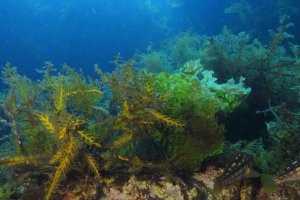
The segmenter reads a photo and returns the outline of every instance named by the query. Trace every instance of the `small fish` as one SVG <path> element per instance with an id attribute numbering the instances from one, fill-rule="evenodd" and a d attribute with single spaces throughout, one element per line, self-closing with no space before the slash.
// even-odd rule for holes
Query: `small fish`
<path id="1" fill-rule="evenodd" d="M 252 169 L 253 162 L 251 158 L 242 154 L 238 154 L 233 161 L 228 165 L 226 167 L 222 175 L 216 179 L 216 185 L 220 187 L 224 187 L 232 184 L 237 183 L 245 179 L 255 177 L 259 177 L 259 173 L 253 170 Z"/>
<path id="2" fill-rule="evenodd" d="M 258 172 L 253 169 L 254 165 L 252 158 L 243 154 L 238 154 L 234 159 L 225 169 L 223 173 L 220 177 L 216 178 L 215 183 L 214 189 L 216 192 L 227 186 L 237 183 L 250 178 L 260 178 L 262 184 L 265 191 L 269 193 L 273 192 L 276 188 L 276 184 L 273 176 L 268 174 L 262 174 Z"/>

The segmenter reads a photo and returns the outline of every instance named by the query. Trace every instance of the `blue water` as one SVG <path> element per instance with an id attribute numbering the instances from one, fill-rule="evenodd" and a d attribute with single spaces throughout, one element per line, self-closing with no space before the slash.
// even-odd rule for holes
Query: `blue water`
<path id="1" fill-rule="evenodd" d="M 1 0 L 0 5 L 0 66 L 4 65 L 8 61 L 17 66 L 21 72 L 33 77 L 34 69 L 43 66 L 44 61 L 50 60 L 56 65 L 67 63 L 76 68 L 82 67 L 86 73 L 93 73 L 93 64 L 98 63 L 106 71 L 110 71 L 112 66 L 109 62 L 120 51 L 124 58 L 131 58 L 136 51 L 144 51 L 150 43 L 154 45 L 183 31 L 190 29 L 198 34 L 211 35 L 220 33 L 225 24 L 235 32 L 246 31 L 258 37 L 268 39 L 267 30 L 278 26 L 278 20 L 281 14 L 290 14 L 295 25 L 292 33 L 299 34 L 296 27 L 299 27 L 299 16 L 283 7 L 279 8 L 278 3 L 286 1 L 262 0 L 256 0 L 248 1 L 247 4 L 255 13 L 242 22 L 237 14 L 225 14 L 224 10 L 233 3 L 247 1 L 213 0 L 184 0 L 180 1 L 156 0 L 67 0 L 11 0 L 7 1 Z M 285 2 L 291 5 L 299 5 L 298 0 Z"/>
<path id="2" fill-rule="evenodd" d="M 269 167 L 274 167 L 272 173 L 279 169 L 284 169 L 291 163 L 298 161 L 300 149 L 298 140 L 293 138 L 299 131 L 299 83 L 300 73 L 290 66 L 299 68 L 299 55 L 292 55 L 292 50 L 288 47 L 290 42 L 300 45 L 300 0 L 80 0 L 0 0 L 0 77 L 2 68 L 8 61 L 18 68 L 19 72 L 34 80 L 42 78 L 36 71 L 44 66 L 45 61 L 51 61 L 57 69 L 65 63 L 76 69 L 82 68 L 85 74 L 100 78 L 94 71 L 94 64 L 98 64 L 104 72 L 111 71 L 115 68 L 112 61 L 119 52 L 124 60 L 131 58 L 135 55 L 145 52 L 149 44 L 159 51 L 161 43 L 185 31 L 190 31 L 202 37 L 207 37 L 220 34 L 225 26 L 235 34 L 244 31 L 261 42 L 266 51 L 259 61 L 244 63 L 247 78 L 245 84 L 253 90 L 233 113 L 228 114 L 222 109 L 215 113 L 216 123 L 224 124 L 226 130 L 224 152 L 232 150 L 225 146 L 231 142 L 240 142 L 240 149 L 244 148 L 244 140 L 253 141 L 261 145 L 253 157 L 260 161 L 260 165 L 272 163 Z M 239 58 L 230 72 L 229 64 L 233 63 L 229 54 L 227 60 L 220 56 L 213 69 L 219 76 L 224 71 L 224 76 L 217 77 L 228 81 L 230 74 L 236 75 L 238 64 L 243 63 L 234 46 L 229 44 L 235 54 L 235 58 Z M 182 104 L 188 108 L 182 109 L 182 117 L 196 124 L 187 129 L 188 136 L 192 138 L 205 121 L 194 110 L 198 106 Z M 288 14 L 291 21 L 295 25 L 286 31 L 295 38 L 281 43 L 280 38 L 285 38 L 280 34 L 277 42 L 270 37 L 268 30 L 273 29 L 278 34 L 279 19 Z M 98 117 L 102 114 L 106 116 L 106 106 L 113 123 L 109 122 L 112 127 L 105 128 L 105 133 L 115 129 L 113 119 L 119 110 L 111 109 L 115 104 L 127 111 L 125 106 L 129 107 L 126 98 L 131 99 L 130 93 L 122 101 L 114 100 L 100 104 L 99 108 L 103 108 Z M 280 47 L 288 53 L 277 54 L 289 57 L 277 59 L 276 55 L 268 59 L 273 51 L 272 45 Z M 223 132 L 219 126 L 210 121 L 211 115 L 208 121 L 213 126 L 211 131 L 206 123 L 203 131 Z M 60 92 L 59 98 L 62 99 L 81 92 L 80 90 Z M 267 122 L 277 125 L 279 137 L 265 127 Z M 141 108 L 132 108 L 137 114 L 150 112 L 152 106 Z M 1 142 L 6 140 L 7 127 L 0 127 Z M 20 118 L 35 111 L 25 112 L 21 110 L 24 105 L 28 105 L 28 101 L 15 113 L 21 113 Z M 8 100 L 10 106 L 15 104 L 13 97 L 18 95 L 12 93 Z M 111 94 L 108 87 L 104 87 L 104 99 Z M 221 99 L 222 93 L 212 87 L 212 91 Z M 139 107 L 145 106 L 137 101 L 130 104 Z M 154 94 L 155 97 L 163 98 L 169 94 Z M 283 105 L 295 109 L 290 113 L 289 109 L 282 110 Z M 238 51 L 243 57 L 243 43 Z M 0 80 L 1 93 L 6 92 Z M 163 154 L 169 150 L 162 149 L 164 145 L 159 144 Z M 287 87 L 294 84 L 293 80 L 297 80 L 296 87 Z M 61 110 L 51 111 L 59 116 Z M 91 129 L 97 131 L 98 127 L 94 124 Z M 132 126 L 138 125 L 142 122 L 134 122 Z M 76 130 L 82 129 L 80 122 Z M 155 131 L 162 135 L 159 127 Z M 0 116 L 1 126 L 5 123 Z M 214 40 L 207 40 L 211 46 Z M 69 125 L 59 124 L 67 129 Z M 75 124 L 70 113 L 70 121 Z M 231 174 L 234 178 L 239 172 Z M 270 105 L 278 107 L 272 110 Z M 147 125 L 147 121 L 138 130 Z M 140 154 L 147 154 L 147 149 Z M 238 164 L 237 170 L 243 169 Z M 151 145 L 157 147 L 153 140 Z M 203 66 L 210 70 L 211 66 Z M 98 110 L 98 106 L 90 106 Z M 182 144 L 175 142 L 174 146 Z M 132 96 L 136 99 L 140 95 Z M 0 114 L 4 114 L 1 107 Z M 83 126 L 88 123 L 82 121 Z M 113 135 L 119 133 L 118 129 Z M 237 12 L 237 7 L 242 12 Z M 208 106 L 208 110 L 214 107 Z M 209 142 L 215 139 L 209 138 Z M 252 48 L 249 52 L 254 53 Z M 242 74 L 244 69 L 240 68 Z"/>

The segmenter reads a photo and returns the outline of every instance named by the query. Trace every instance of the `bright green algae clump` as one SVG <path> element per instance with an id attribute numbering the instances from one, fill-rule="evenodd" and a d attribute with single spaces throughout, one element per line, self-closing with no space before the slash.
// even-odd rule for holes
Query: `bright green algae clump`
<path id="1" fill-rule="evenodd" d="M 243 99 L 251 90 L 250 88 L 245 88 L 243 84 L 244 78 L 241 77 L 239 83 L 236 85 L 232 79 L 224 84 L 217 84 L 212 71 L 203 70 L 200 66 L 200 62 L 198 60 L 189 62 L 180 70 L 183 72 L 176 74 L 159 73 L 155 78 L 155 86 L 159 93 L 168 94 L 164 100 L 168 106 L 166 113 L 170 113 L 170 116 L 174 118 L 183 118 L 186 123 L 184 131 L 180 132 L 173 132 L 167 136 L 169 144 L 166 146 L 170 157 L 177 166 L 187 169 L 194 170 L 198 168 L 202 160 L 209 156 L 221 153 L 224 136 L 224 129 L 222 125 L 218 124 L 216 116 L 217 112 L 229 113 L 240 104 Z"/>

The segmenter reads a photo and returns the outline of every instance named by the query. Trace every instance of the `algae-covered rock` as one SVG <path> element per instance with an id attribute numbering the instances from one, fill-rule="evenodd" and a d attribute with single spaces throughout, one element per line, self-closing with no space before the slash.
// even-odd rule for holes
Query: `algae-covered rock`
<path id="1" fill-rule="evenodd" d="M 186 199 L 191 200 L 195 200 L 202 199 L 203 196 L 206 196 L 204 190 L 199 190 L 199 188 L 192 186 L 192 182 L 189 183 L 185 182 L 178 177 L 173 179 L 167 176 L 155 174 L 149 174 L 140 176 L 135 175 L 129 176 L 127 181 L 122 184 L 113 183 L 104 187 L 103 194 L 104 192 L 104 197 L 99 198 L 102 200 L 129 200 L 133 199 L 156 200 L 182 200 Z"/>

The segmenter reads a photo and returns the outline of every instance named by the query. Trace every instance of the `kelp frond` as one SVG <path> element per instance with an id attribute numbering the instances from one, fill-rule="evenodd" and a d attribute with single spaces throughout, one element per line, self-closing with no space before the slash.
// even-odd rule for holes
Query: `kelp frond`
<path id="1" fill-rule="evenodd" d="M 67 136 L 67 132 L 68 128 L 67 124 L 63 124 L 60 128 L 58 132 L 58 139 L 61 139 L 66 137 Z"/>
<path id="2" fill-rule="evenodd" d="M 123 145 L 132 140 L 133 136 L 133 132 L 130 130 L 126 129 L 125 133 L 120 137 L 113 142 L 112 148 L 115 149 L 120 149 Z"/>
<path id="3" fill-rule="evenodd" d="M 40 162 L 46 159 L 47 158 L 35 156 L 15 156 L 17 157 L 0 158 L 0 166 L 11 166 L 21 164 L 35 164 Z"/>
<path id="4" fill-rule="evenodd" d="M 85 156 L 85 157 L 90 168 L 94 173 L 96 175 L 97 179 L 100 179 L 101 177 L 99 170 L 99 167 L 96 161 L 91 154 L 87 153 Z"/>
<path id="5" fill-rule="evenodd" d="M 149 79 L 148 81 L 146 81 L 144 85 L 145 91 L 148 95 L 152 95 L 154 91 L 154 89 L 151 81 L 154 81 L 152 80 L 150 81 Z"/>
<path id="6" fill-rule="evenodd" d="M 178 120 L 171 119 L 171 118 L 156 111 L 152 109 L 148 109 L 150 108 L 146 109 L 147 111 L 148 112 L 154 116 L 158 121 L 160 121 L 169 126 L 175 126 L 177 128 L 183 128 L 185 124 L 182 121 Z"/>
<path id="7" fill-rule="evenodd" d="M 64 84 L 64 80 L 63 80 L 62 76 L 58 76 L 59 80 L 58 79 L 59 84 L 56 89 L 57 91 L 54 95 L 54 105 L 57 112 L 58 113 L 62 110 L 65 104 L 64 100 L 65 96 Z"/>
<path id="8" fill-rule="evenodd" d="M 64 157 L 66 153 L 66 146 L 64 146 L 60 148 L 52 158 L 50 162 L 50 164 L 55 164 L 60 162 Z"/>
<path id="9" fill-rule="evenodd" d="M 58 186 L 62 179 L 65 174 L 69 168 L 73 159 L 74 159 L 77 150 L 76 146 L 76 142 L 74 137 L 70 137 L 70 139 L 66 148 L 66 151 L 63 159 L 61 159 L 61 161 L 59 165 L 56 170 L 54 177 L 47 193 L 45 200 L 50 200 L 54 192 Z"/>
<path id="10" fill-rule="evenodd" d="M 84 139 L 87 144 L 91 146 L 93 145 L 99 148 L 101 148 L 102 145 L 96 142 L 94 138 L 90 135 L 86 133 L 85 133 L 82 131 L 78 131 L 78 134 Z"/>
<path id="11" fill-rule="evenodd" d="M 125 117 L 130 120 L 131 118 L 132 120 L 132 116 L 130 112 L 128 102 L 125 100 L 123 103 L 123 108 L 122 112 L 124 113 L 122 113 L 124 117 Z"/>
<path id="12" fill-rule="evenodd" d="M 291 35 L 287 34 L 285 31 L 289 28 L 293 26 L 293 23 L 289 22 L 289 16 L 285 15 L 280 18 L 280 25 L 278 29 L 278 33 L 274 34 L 272 44 L 271 42 L 270 48 L 268 53 L 269 55 L 272 54 L 276 47 L 282 40 L 286 38 L 291 37 Z"/>
<path id="13" fill-rule="evenodd" d="M 47 114 L 45 115 L 42 114 L 37 112 L 34 112 L 34 113 L 39 119 L 45 127 L 50 133 L 55 134 L 55 127 L 51 121 L 50 120 L 48 115 Z"/>
<path id="14" fill-rule="evenodd" d="M 104 94 L 103 93 L 101 90 L 97 89 L 90 89 L 86 90 L 78 90 L 71 92 L 66 95 L 67 97 L 71 95 L 75 95 L 79 93 L 83 94 L 86 93 L 96 93 L 100 95 Z"/>

